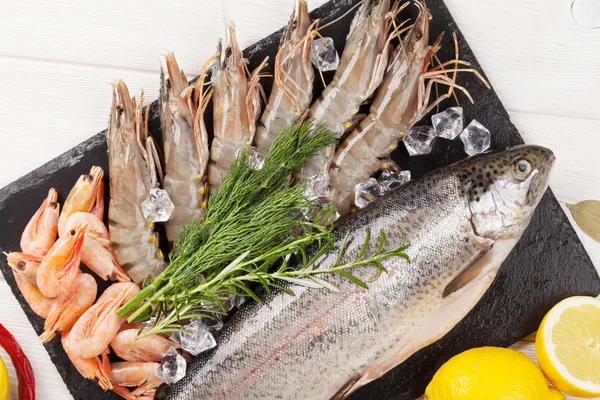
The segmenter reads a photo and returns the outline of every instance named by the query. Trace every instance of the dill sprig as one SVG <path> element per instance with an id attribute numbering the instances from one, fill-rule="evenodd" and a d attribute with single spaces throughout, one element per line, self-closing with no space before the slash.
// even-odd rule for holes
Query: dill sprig
<path id="1" fill-rule="evenodd" d="M 304 194 L 305 182 L 294 186 L 291 172 L 304 163 L 306 159 L 320 149 L 331 145 L 334 141 L 333 134 L 319 127 L 315 129 L 309 121 L 287 129 L 274 142 L 260 169 L 252 169 L 249 163 L 250 151 L 244 148 L 230 169 L 229 175 L 210 199 L 207 210 L 200 221 L 192 221 L 185 226 L 175 243 L 170 265 L 151 283 L 117 312 L 121 316 L 128 316 L 129 322 L 142 322 L 154 317 L 154 324 L 144 330 L 143 335 L 181 330 L 182 321 L 225 312 L 224 302 L 232 295 L 245 295 L 260 301 L 252 287 L 258 284 L 268 292 L 275 287 L 290 293 L 289 287 L 281 283 L 285 281 L 306 286 L 336 289 L 334 285 L 316 276 L 326 273 L 339 273 L 364 288 L 368 285 L 347 271 L 365 265 L 375 265 L 381 274 L 384 270 L 380 260 L 394 256 L 407 258 L 405 241 L 392 251 L 382 251 L 386 237 L 381 231 L 376 252 L 366 255 L 370 237 L 369 231 L 361 254 L 355 259 L 342 264 L 348 237 L 342 243 L 336 263 L 327 269 L 313 268 L 318 258 L 335 248 L 335 238 L 331 221 L 335 210 L 333 206 L 321 209 L 313 221 L 305 221 L 303 216 L 312 206 Z M 300 268 L 292 268 L 290 258 L 298 255 Z M 308 258 L 309 245 L 313 256 Z"/>

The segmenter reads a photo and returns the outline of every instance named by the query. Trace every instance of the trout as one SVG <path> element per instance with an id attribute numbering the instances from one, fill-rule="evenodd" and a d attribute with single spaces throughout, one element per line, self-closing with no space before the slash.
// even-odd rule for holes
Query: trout
<path id="1" fill-rule="evenodd" d="M 537 146 L 518 146 L 501 153 L 475 156 L 432 172 L 403 186 L 341 222 L 335 231 L 338 242 L 349 232 L 350 239 L 345 258 L 350 261 L 360 253 L 368 227 L 374 234 L 370 242 L 371 252 L 376 248 L 378 231 L 385 231 L 386 251 L 399 246 L 405 234 L 411 246 L 407 251 L 410 263 L 399 257 L 385 259 L 382 264 L 387 270 L 365 290 L 339 275 L 321 276 L 340 289 L 339 293 L 329 290 L 290 285 L 295 297 L 278 290 L 263 296 L 263 302 L 245 304 L 218 335 L 216 349 L 198 356 L 188 369 L 188 375 L 168 390 L 167 398 L 176 400 L 201 399 L 321 399 L 344 398 L 361 386 L 380 377 L 419 350 L 441 338 L 466 316 L 489 287 L 502 263 L 525 231 L 539 202 L 547 188 L 549 173 L 555 160 L 551 150 Z M 378 272 L 375 267 L 366 266 L 351 272 L 367 283 Z M 318 262 L 318 267 L 326 268 L 335 262 L 337 251 L 331 251 Z"/>

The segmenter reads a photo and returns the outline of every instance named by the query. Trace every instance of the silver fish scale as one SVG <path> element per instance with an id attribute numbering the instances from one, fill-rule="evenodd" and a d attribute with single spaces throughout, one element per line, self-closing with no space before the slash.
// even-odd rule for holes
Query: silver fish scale
<path id="1" fill-rule="evenodd" d="M 408 332 L 426 323 L 442 307 L 442 291 L 464 265 L 479 252 L 466 215 L 467 202 L 459 169 L 445 169 L 408 184 L 342 223 L 336 231 L 339 239 L 349 230 L 352 238 L 345 259 L 357 257 L 365 237 L 365 230 L 368 226 L 374 234 L 369 246 L 371 252 L 376 248 L 378 231 L 385 230 L 387 250 L 401 243 L 404 232 L 412 244 L 408 251 L 411 263 L 398 258 L 384 260 L 384 266 L 389 271 L 364 290 L 337 274 L 323 277 L 341 289 L 340 293 L 294 286 L 295 297 L 277 291 L 265 297 L 262 305 L 254 303 L 242 308 L 219 336 L 217 349 L 200 357 L 191 367 L 188 375 L 173 388 L 171 399 L 329 399 L 350 381 L 366 373 L 370 367 L 383 364 L 397 353 L 397 345 Z M 363 280 L 369 280 L 376 272 L 375 267 L 363 267 L 352 272 Z M 328 254 L 320 264 L 325 268 L 335 260 L 335 254 Z"/>

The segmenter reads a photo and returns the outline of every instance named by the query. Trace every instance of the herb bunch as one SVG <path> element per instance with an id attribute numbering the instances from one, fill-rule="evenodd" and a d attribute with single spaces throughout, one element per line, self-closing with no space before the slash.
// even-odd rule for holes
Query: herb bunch
<path id="1" fill-rule="evenodd" d="M 322 208 L 312 222 L 304 220 L 304 213 L 313 206 L 304 194 L 306 183 L 293 185 L 292 171 L 304 163 L 309 156 L 334 142 L 333 134 L 319 127 L 315 129 L 310 121 L 286 129 L 274 142 L 260 170 L 252 168 L 249 163 L 250 151 L 244 148 L 231 167 L 229 175 L 209 200 L 208 207 L 201 220 L 188 222 L 175 243 L 170 265 L 151 283 L 117 312 L 122 317 L 129 315 L 128 322 L 140 322 L 153 318 L 154 324 L 141 334 L 164 333 L 180 330 L 184 320 L 225 312 L 224 302 L 232 295 L 245 295 L 261 301 L 248 284 L 259 284 L 268 292 L 274 287 L 290 292 L 282 281 L 313 287 L 324 287 L 335 291 L 335 286 L 315 275 L 326 273 L 339 273 L 363 287 L 368 286 L 346 270 L 363 265 L 373 265 L 384 271 L 380 260 L 392 256 L 406 257 L 407 243 L 403 243 L 394 250 L 383 252 L 384 236 L 381 231 L 377 251 L 367 256 L 368 235 L 359 258 L 341 265 L 347 237 L 340 249 L 337 262 L 329 269 L 313 269 L 317 260 L 336 245 L 332 225 L 334 206 Z M 301 260 L 299 269 L 292 268 L 289 261 L 293 255 L 298 255 Z M 312 244 L 317 249 L 309 260 L 307 250 Z"/>

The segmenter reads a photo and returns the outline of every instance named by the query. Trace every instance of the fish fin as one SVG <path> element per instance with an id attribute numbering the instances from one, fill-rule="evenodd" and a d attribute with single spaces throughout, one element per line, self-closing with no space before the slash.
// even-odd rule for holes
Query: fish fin
<path id="1" fill-rule="evenodd" d="M 362 376 L 358 374 L 351 378 L 332 396 L 330 400 L 341 400 L 346 398 L 351 392 L 351 390 L 357 382 L 361 380 Z"/>
<path id="2" fill-rule="evenodd" d="M 489 261 L 489 256 L 490 252 L 485 253 L 481 252 L 476 255 L 472 260 L 471 263 L 464 268 L 445 288 L 442 295 L 442 298 L 446 298 L 451 294 L 456 292 L 481 275 Z"/>

